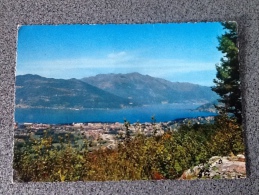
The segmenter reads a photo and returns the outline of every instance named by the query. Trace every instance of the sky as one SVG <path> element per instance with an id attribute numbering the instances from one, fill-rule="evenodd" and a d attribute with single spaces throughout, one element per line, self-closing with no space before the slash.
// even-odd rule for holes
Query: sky
<path id="1" fill-rule="evenodd" d="M 40 25 L 20 26 L 18 32 L 17 59 L 16 75 L 35 74 L 50 78 L 61 78 L 66 79 L 75 78 L 80 79 L 84 77 L 94 76 L 98 74 L 117 73 L 125 73 L 138 72 L 144 75 L 148 75 L 165 79 L 174 82 L 188 82 L 208 86 L 213 86 L 213 80 L 216 75 L 215 65 L 219 62 L 223 54 L 217 50 L 218 42 L 217 37 L 224 33 L 223 26 L 219 23 L 185 23 L 181 24 L 120 24 L 86 25 Z"/>

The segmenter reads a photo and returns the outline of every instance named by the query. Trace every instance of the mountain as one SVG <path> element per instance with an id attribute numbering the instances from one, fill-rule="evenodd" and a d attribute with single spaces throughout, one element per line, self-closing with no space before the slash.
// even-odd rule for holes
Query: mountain
<path id="1" fill-rule="evenodd" d="M 148 75 L 144 75 L 137 73 L 130 73 L 128 74 L 101 74 L 91 77 L 86 77 L 81 80 L 85 82 L 106 91 L 121 97 L 130 99 L 133 103 L 148 104 L 164 103 L 183 102 L 199 102 L 204 103 L 211 102 L 219 97 L 212 91 L 210 87 L 202 86 L 194 84 L 188 83 L 172 82 L 159 78 L 152 77 Z"/>
<path id="2" fill-rule="evenodd" d="M 159 78 L 152 77 L 148 75 L 142 75 L 138 73 L 130 73 L 128 74 L 100 74 L 93 77 L 87 77 L 80 80 L 76 79 L 59 79 L 47 78 L 36 75 L 26 74 L 28 75 L 21 75 L 16 77 L 16 107 L 25 108 L 70 108 L 74 109 L 93 108 L 117 108 L 137 106 L 148 104 L 175 103 L 175 102 L 188 103 L 194 102 L 205 103 L 211 102 L 219 97 L 208 87 L 189 83 L 172 82 Z"/>
<path id="3" fill-rule="evenodd" d="M 198 111 L 202 111 L 216 113 L 219 111 L 215 108 L 215 104 L 217 106 L 221 106 L 219 107 L 223 106 L 223 103 L 218 102 L 218 100 L 216 100 L 211 102 L 210 102 L 202 105 L 196 108 L 195 110 Z"/>
<path id="4" fill-rule="evenodd" d="M 22 108 L 26 107 L 33 108 L 37 107 L 60 108 L 71 108 L 75 109 L 88 108 L 120 108 L 124 106 L 128 106 L 130 104 L 130 100 L 117 96 L 108 92 L 86 83 L 80 80 L 74 79 L 64 80 L 66 79 L 60 79 L 46 78 L 36 75 L 27 74 L 27 75 L 16 76 L 16 98 L 15 102 L 17 107 L 21 107 Z"/>

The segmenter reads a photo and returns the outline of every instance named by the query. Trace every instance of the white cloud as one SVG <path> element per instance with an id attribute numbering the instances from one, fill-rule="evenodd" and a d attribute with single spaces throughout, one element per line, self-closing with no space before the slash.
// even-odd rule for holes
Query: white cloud
<path id="1" fill-rule="evenodd" d="M 126 56 L 127 58 L 127 56 L 126 52 L 122 51 L 122 52 L 115 53 L 111 53 L 107 55 L 108 58 L 115 59 L 121 58 Z"/>
<path id="2" fill-rule="evenodd" d="M 146 58 L 139 55 L 130 54 L 124 51 L 115 53 L 114 52 L 102 57 L 98 58 L 94 57 L 62 59 L 54 60 L 36 61 L 25 63 L 27 62 L 18 63 L 17 74 L 24 74 L 28 73 L 37 74 L 44 76 L 52 75 L 52 77 L 57 78 L 62 78 L 65 72 L 67 74 L 71 73 L 70 78 L 78 78 L 86 76 L 93 76 L 100 73 L 120 73 L 135 72 L 139 72 L 143 74 L 147 74 L 153 76 L 162 77 L 168 77 L 165 75 L 180 73 L 185 73 L 195 71 L 208 71 L 215 70 L 215 62 L 198 62 L 175 59 L 169 59 L 171 58 L 164 59 Z"/>

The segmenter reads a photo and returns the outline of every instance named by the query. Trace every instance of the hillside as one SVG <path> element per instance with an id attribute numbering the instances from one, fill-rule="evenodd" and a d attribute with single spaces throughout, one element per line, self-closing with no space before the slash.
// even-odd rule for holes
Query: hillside
<path id="1" fill-rule="evenodd" d="M 71 108 L 75 109 L 88 108 L 118 108 L 129 105 L 130 101 L 121 97 L 111 94 L 96 87 L 76 79 L 71 79 L 67 80 L 63 79 L 58 79 L 46 78 L 36 75 L 26 74 L 28 75 L 16 76 L 16 98 L 15 102 L 17 107 L 21 107 L 22 108 L 26 107 L 33 108 L 37 107 L 60 108 Z"/>
<path id="2" fill-rule="evenodd" d="M 223 106 L 223 103 L 218 102 L 218 100 L 214 100 L 214 101 L 207 103 L 204 104 L 200 106 L 195 109 L 196 111 L 200 111 L 203 112 L 201 111 L 216 113 L 218 112 L 215 106 Z"/>
<path id="3" fill-rule="evenodd" d="M 201 103 L 207 103 L 217 99 L 217 96 L 209 87 L 188 83 L 171 82 L 160 78 L 156 78 L 146 75 L 142 75 L 138 73 L 130 73 L 128 74 L 103 74 L 92 77 L 84 78 L 82 80 L 76 79 L 59 79 L 47 78 L 36 75 L 26 74 L 28 75 L 21 75 L 16 77 L 16 107 L 25 108 L 70 108 L 74 109 L 97 108 L 117 108 L 137 106 L 148 104 L 175 103 L 175 102 L 186 103 L 198 102 Z"/>
<path id="4" fill-rule="evenodd" d="M 142 75 L 138 73 L 131 73 L 127 74 L 101 74 L 91 77 L 86 77 L 81 80 L 95 86 L 101 89 L 121 97 L 131 99 L 133 102 L 143 104 L 169 103 L 178 102 L 199 102 L 206 103 L 217 99 L 217 96 L 209 87 L 188 83 L 172 82 L 159 78 L 152 77 L 148 75 Z"/>

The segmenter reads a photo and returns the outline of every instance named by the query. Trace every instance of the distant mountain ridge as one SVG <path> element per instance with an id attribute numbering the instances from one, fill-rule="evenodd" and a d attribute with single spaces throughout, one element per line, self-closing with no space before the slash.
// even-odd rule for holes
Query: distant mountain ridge
<path id="1" fill-rule="evenodd" d="M 214 100 L 219 97 L 212 91 L 210 87 L 202 86 L 196 84 L 175 82 L 171 82 L 164 79 L 152 77 L 148 75 L 143 75 L 139 73 L 133 72 L 134 73 L 122 74 L 101 74 L 91 77 L 86 77 L 81 80 L 95 86 L 101 89 L 124 98 L 130 99 L 134 102 L 145 104 L 170 103 L 179 102 L 201 102 L 206 103 Z"/>
<path id="2" fill-rule="evenodd" d="M 189 103 L 193 102 L 205 103 L 213 101 L 219 97 L 208 87 L 189 83 L 172 82 L 159 78 L 152 77 L 148 75 L 144 75 L 134 72 L 135 73 L 121 74 L 100 74 L 93 77 L 86 77 L 82 79 L 59 79 L 47 78 L 36 75 L 26 74 L 28 75 L 20 75 L 16 77 L 16 107 L 25 108 L 70 108 L 75 109 L 98 108 L 120 108 L 145 105 L 148 104 L 162 104 L 179 102 L 182 103 Z"/>
<path id="3" fill-rule="evenodd" d="M 117 96 L 109 93 L 98 88 L 88 84 L 80 80 L 76 79 L 68 79 L 70 80 L 48 78 L 42 77 L 38 75 L 29 75 L 16 76 L 16 98 L 15 102 L 17 107 L 29 107 L 36 108 L 34 107 L 55 108 L 72 108 L 76 109 L 91 108 L 120 108 L 129 105 L 130 101 L 126 99 Z"/>

